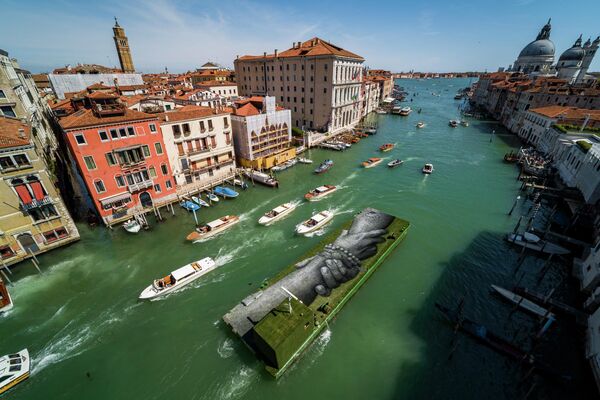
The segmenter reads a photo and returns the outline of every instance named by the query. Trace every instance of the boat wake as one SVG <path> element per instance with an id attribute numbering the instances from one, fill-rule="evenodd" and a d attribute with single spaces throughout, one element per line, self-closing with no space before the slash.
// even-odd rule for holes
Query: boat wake
<path id="1" fill-rule="evenodd" d="M 416 157 L 409 157 L 402 160 L 405 162 L 413 161 L 417 160 L 419 160 L 422 158 Z"/>
<path id="2" fill-rule="evenodd" d="M 359 171 L 357 170 L 356 170 L 342 180 L 338 186 L 338 190 L 341 189 L 346 188 L 346 186 L 348 183 L 349 182 L 358 176 Z"/>
<path id="3" fill-rule="evenodd" d="M 209 390 L 205 398 L 209 399 L 213 399 L 217 398 L 226 400 L 243 398 L 248 391 L 252 383 L 258 381 L 260 377 L 257 371 L 247 366 L 241 366 L 238 370 L 227 377 L 227 380 L 225 384 L 221 385 L 217 388 L 216 393 L 210 393 L 214 391 Z"/>
<path id="4" fill-rule="evenodd" d="M 257 211 L 265 209 L 271 200 L 270 199 L 261 203 L 255 207 L 239 215 L 240 222 L 244 221 Z M 265 212 L 267 211 L 266 209 Z"/>
<path id="5" fill-rule="evenodd" d="M 217 353 L 218 353 L 220 357 L 225 359 L 230 357 L 233 353 L 234 349 L 233 344 L 234 343 L 232 339 L 231 338 L 227 338 L 221 342 L 217 349 Z"/>

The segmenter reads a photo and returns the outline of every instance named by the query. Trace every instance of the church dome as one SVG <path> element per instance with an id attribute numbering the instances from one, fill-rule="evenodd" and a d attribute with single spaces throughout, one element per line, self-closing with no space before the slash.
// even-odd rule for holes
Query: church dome
<path id="1" fill-rule="evenodd" d="M 584 57 L 584 50 L 580 47 L 572 47 L 567 50 L 560 56 L 559 61 L 579 61 L 583 59 Z"/>
<path id="2" fill-rule="evenodd" d="M 539 39 L 541 40 L 536 40 L 530 43 L 523 49 L 519 55 L 519 57 L 544 56 L 554 56 L 555 51 L 555 47 L 552 41 L 548 39 Z"/>

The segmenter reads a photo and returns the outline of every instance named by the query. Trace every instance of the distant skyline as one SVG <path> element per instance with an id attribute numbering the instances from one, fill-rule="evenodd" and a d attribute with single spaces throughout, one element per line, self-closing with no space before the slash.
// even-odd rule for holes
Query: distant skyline
<path id="1" fill-rule="evenodd" d="M 232 68 L 235 55 L 271 53 L 274 49 L 285 50 L 294 43 L 317 36 L 366 58 L 365 65 L 397 72 L 410 70 L 439 72 L 492 71 L 511 65 L 523 47 L 534 39 L 548 18 L 552 18 L 551 39 L 556 47 L 555 59 L 575 42 L 580 33 L 584 40 L 600 35 L 600 0 L 577 1 L 571 8 L 563 1 L 552 0 L 460 1 L 381 1 L 368 6 L 362 1 L 304 1 L 300 2 L 256 1 L 168 1 L 110 0 L 86 3 L 67 0 L 48 1 L 4 0 L 0 34 L 5 38 L 0 47 L 19 61 L 21 67 L 36 72 L 50 72 L 55 68 L 82 63 L 94 63 L 111 67 L 119 65 L 112 36 L 113 16 L 117 17 L 128 37 L 136 69 L 141 72 L 162 72 L 166 66 L 171 73 L 193 70 L 210 60 Z M 590 71 L 600 71 L 600 54 L 591 65 Z"/>

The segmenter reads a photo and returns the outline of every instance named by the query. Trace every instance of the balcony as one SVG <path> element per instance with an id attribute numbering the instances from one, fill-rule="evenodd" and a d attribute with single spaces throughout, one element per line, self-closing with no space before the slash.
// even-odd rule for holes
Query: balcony
<path id="1" fill-rule="evenodd" d="M 27 211 L 50 204 L 54 204 L 53 203 L 52 199 L 48 196 L 46 196 L 41 200 L 32 199 L 32 202 L 28 204 L 20 203 L 22 210 Z"/>
<path id="2" fill-rule="evenodd" d="M 198 173 L 202 173 L 206 172 L 210 169 L 213 169 L 218 167 L 220 168 L 227 165 L 232 164 L 234 160 L 233 159 L 229 159 L 217 163 L 213 163 L 197 168 L 189 168 L 183 171 L 185 172 Z"/>
<path id="3" fill-rule="evenodd" d="M 154 184 L 152 180 L 148 180 L 144 181 L 128 185 L 127 188 L 130 193 L 134 193 L 138 191 L 153 187 Z"/>
<path id="4" fill-rule="evenodd" d="M 145 159 L 141 159 L 143 160 L 132 161 L 124 163 L 119 164 L 122 170 L 127 170 L 144 166 L 146 165 L 146 163 Z"/>

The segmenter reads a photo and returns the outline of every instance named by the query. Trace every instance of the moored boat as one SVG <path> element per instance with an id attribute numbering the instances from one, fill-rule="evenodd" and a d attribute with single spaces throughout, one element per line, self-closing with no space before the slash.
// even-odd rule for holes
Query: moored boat
<path id="1" fill-rule="evenodd" d="M 13 304 L 12 299 L 4 282 L 0 277 L 0 313 L 8 311 L 13 308 Z"/>
<path id="2" fill-rule="evenodd" d="M 391 161 L 387 164 L 388 167 L 393 168 L 403 164 L 404 161 L 400 159 L 396 159 Z"/>
<path id="3" fill-rule="evenodd" d="M 381 145 L 379 149 L 380 151 L 384 152 L 388 152 L 392 150 L 395 146 L 393 143 L 386 143 L 382 145 Z"/>
<path id="4" fill-rule="evenodd" d="M 385 110 L 381 109 L 377 109 L 376 112 L 378 114 L 387 114 L 387 112 Z"/>
<path id="5" fill-rule="evenodd" d="M 491 288 L 500 295 L 509 301 L 515 304 L 525 310 L 535 315 L 549 319 L 553 319 L 556 317 L 549 310 L 527 299 L 508 290 L 503 288 L 496 285 L 491 285 Z"/>
<path id="6" fill-rule="evenodd" d="M 416 127 L 420 129 L 425 127 L 425 123 L 423 122 L 418 122 L 416 125 Z"/>
<path id="7" fill-rule="evenodd" d="M 239 222 L 239 217 L 232 215 L 227 215 L 225 216 L 201 226 L 197 227 L 194 231 L 187 235 L 186 239 L 189 241 L 194 241 L 208 238 L 213 236 L 229 228 Z"/>
<path id="8" fill-rule="evenodd" d="M 450 120 L 449 122 L 449 126 L 453 127 L 454 128 L 458 126 L 459 125 L 459 121 L 455 120 Z"/>
<path id="9" fill-rule="evenodd" d="M 135 219 L 131 219 L 127 221 L 122 225 L 125 230 L 130 233 L 138 233 L 141 229 L 141 224 Z"/>
<path id="10" fill-rule="evenodd" d="M 334 164 L 333 160 L 327 159 L 323 161 L 314 171 L 315 174 L 320 174 L 325 172 L 329 170 Z"/>
<path id="11" fill-rule="evenodd" d="M 0 394 L 4 393 L 19 383 L 30 377 L 30 357 L 27 349 L 23 349 L 17 353 L 5 355 L 0 358 Z"/>
<path id="12" fill-rule="evenodd" d="M 333 185 L 324 185 L 316 188 L 312 190 L 305 194 L 305 196 L 304 196 L 306 200 L 313 201 L 324 197 L 336 191 L 337 187 Z"/>
<path id="13" fill-rule="evenodd" d="M 365 168 L 371 168 L 377 165 L 383 161 L 383 159 L 381 158 L 373 157 L 375 158 L 370 158 L 367 160 L 361 163 L 361 165 Z"/>
<path id="14" fill-rule="evenodd" d="M 297 164 L 298 161 L 294 158 L 276 166 L 272 167 L 271 170 L 277 172 L 285 170 Z"/>
<path id="15" fill-rule="evenodd" d="M 218 267 L 213 258 L 207 257 L 200 260 L 188 264 L 173 271 L 168 275 L 162 278 L 154 280 L 153 283 L 143 290 L 138 299 L 150 299 L 158 297 L 174 291 L 181 288 L 209 272 Z"/>
<path id="16" fill-rule="evenodd" d="M 279 183 L 276 179 L 269 175 L 265 173 L 258 171 L 249 169 L 245 171 L 246 176 L 252 180 L 253 182 L 257 182 L 270 187 L 278 187 Z"/>
<path id="17" fill-rule="evenodd" d="M 296 231 L 299 234 L 307 234 L 316 231 L 325 225 L 333 219 L 334 214 L 329 211 L 323 211 L 313 215 L 310 219 L 305 221 L 301 224 L 297 226 Z"/>
<path id="18" fill-rule="evenodd" d="M 209 207 L 209 204 L 198 196 L 192 196 L 191 199 L 192 201 L 202 207 Z"/>
<path id="19" fill-rule="evenodd" d="M 548 254 L 552 254 L 563 255 L 571 253 L 569 250 L 563 247 L 553 243 L 547 241 L 542 239 L 536 235 L 528 232 L 522 234 L 518 233 L 512 233 L 507 235 L 506 240 L 509 242 L 522 247 Z"/>
<path id="20" fill-rule="evenodd" d="M 431 174 L 433 171 L 433 165 L 428 163 L 429 164 L 425 164 L 422 170 L 423 173 L 426 174 Z"/>
<path id="21" fill-rule="evenodd" d="M 304 164 L 312 164 L 313 162 L 313 160 L 305 158 L 298 158 L 298 162 Z"/>
<path id="22" fill-rule="evenodd" d="M 269 211 L 262 216 L 258 221 L 258 223 L 265 226 L 270 224 L 283 218 L 288 215 L 296 208 L 296 204 L 292 203 L 285 203 Z"/>
<path id="23" fill-rule="evenodd" d="M 232 182 L 233 184 L 233 186 L 238 186 L 245 190 L 246 189 L 248 188 L 248 184 L 242 180 L 240 179 L 234 178 Z"/>
<path id="24" fill-rule="evenodd" d="M 411 107 L 404 107 L 400 109 L 399 114 L 399 115 L 404 116 L 408 116 L 412 111 Z"/>
<path id="25" fill-rule="evenodd" d="M 506 153 L 503 158 L 505 163 L 514 163 L 518 162 L 519 158 L 517 154 L 513 152 L 509 152 L 511 153 Z"/>
<path id="26" fill-rule="evenodd" d="M 207 194 L 207 198 L 212 202 L 219 202 L 219 200 L 218 196 L 211 192 L 208 192 Z"/>
<path id="27" fill-rule="evenodd" d="M 218 186 L 214 188 L 214 192 L 215 194 L 224 198 L 233 198 L 238 197 L 239 193 L 229 188 L 222 186 Z"/>
<path id="28" fill-rule="evenodd" d="M 180 203 L 180 206 L 188 211 L 196 211 L 200 209 L 200 206 L 190 200 L 185 200 Z"/>

